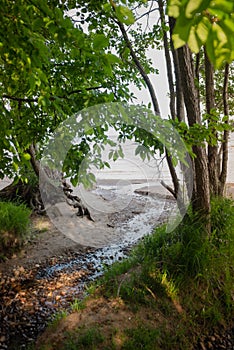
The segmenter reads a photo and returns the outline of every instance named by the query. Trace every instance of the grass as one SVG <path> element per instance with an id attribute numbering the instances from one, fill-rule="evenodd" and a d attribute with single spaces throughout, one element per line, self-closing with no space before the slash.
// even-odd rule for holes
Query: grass
<path id="1" fill-rule="evenodd" d="M 122 348 L 124 350 L 133 350 L 138 349 L 151 350 L 155 350 L 159 349 L 158 344 L 158 339 L 160 335 L 160 330 L 146 327 L 142 326 L 137 327 L 139 328 L 127 329 L 125 332 L 127 338 L 124 342 Z"/>
<path id="2" fill-rule="evenodd" d="M 234 273 L 234 209 L 233 202 L 227 199 L 216 198 L 212 200 L 211 223 L 211 232 L 209 236 L 204 234 L 204 220 L 199 214 L 194 215 L 190 210 L 181 224 L 172 232 L 168 233 L 165 225 L 156 229 L 154 234 L 146 237 L 132 252 L 129 258 L 121 262 L 117 262 L 107 269 L 103 277 L 97 284 L 96 294 L 92 296 L 95 305 L 99 298 L 105 298 L 107 304 L 112 300 L 120 300 L 123 307 L 108 309 L 108 317 L 95 326 L 85 323 L 86 317 L 92 309 L 86 303 L 86 309 L 81 310 L 83 304 L 77 301 L 73 305 L 73 310 L 81 312 L 84 320 L 83 326 L 78 328 L 60 348 L 65 350 L 82 349 L 122 350 L 141 349 L 150 350 L 165 349 L 190 350 L 196 347 L 202 336 L 210 333 L 215 329 L 223 329 L 233 327 Z M 122 311 L 122 318 L 120 322 L 118 318 Z M 130 325 L 127 319 L 131 319 Z M 109 318 L 111 311 L 113 315 Z"/>
<path id="3" fill-rule="evenodd" d="M 85 309 L 85 300 L 80 300 L 76 299 L 71 303 L 71 307 L 70 305 L 72 312 L 78 312 L 84 309 Z"/>
<path id="4" fill-rule="evenodd" d="M 17 247 L 21 246 L 28 233 L 29 219 L 31 212 L 24 204 L 16 204 L 9 202 L 0 202 L 0 253 L 3 257 L 9 251 L 12 253 Z"/>
<path id="5" fill-rule="evenodd" d="M 114 264 L 106 273 L 103 279 L 103 289 L 106 297 L 119 296 L 126 302 L 135 309 L 144 304 L 153 307 L 156 299 L 160 298 L 161 302 L 157 305 L 165 316 L 171 312 L 171 305 L 167 301 L 167 297 L 181 310 L 180 300 L 183 300 L 183 309 L 192 317 L 189 321 L 195 329 L 201 326 L 209 328 L 220 325 L 230 324 L 233 316 L 234 262 L 234 211 L 233 202 L 228 199 L 217 198 L 212 200 L 212 207 L 211 216 L 212 230 L 210 236 L 204 236 L 204 223 L 201 217 L 190 212 L 181 224 L 172 232 L 168 233 L 165 225 L 157 228 L 154 234 L 146 237 L 142 243 L 138 245 L 126 261 Z"/>
<path id="6" fill-rule="evenodd" d="M 52 329 L 56 328 L 60 321 L 66 317 L 67 315 L 68 317 L 68 312 L 65 310 L 61 310 L 57 312 L 56 312 L 53 316 L 52 320 L 48 323 L 48 327 Z"/>
<path id="7" fill-rule="evenodd" d="M 93 350 L 97 348 L 95 347 L 103 343 L 104 339 L 104 338 L 99 328 L 90 328 L 86 330 L 86 329 L 82 328 L 78 328 L 75 333 L 70 333 L 69 338 L 66 342 L 65 347 L 64 345 L 64 350 L 78 350 L 76 349 L 83 350 Z"/>

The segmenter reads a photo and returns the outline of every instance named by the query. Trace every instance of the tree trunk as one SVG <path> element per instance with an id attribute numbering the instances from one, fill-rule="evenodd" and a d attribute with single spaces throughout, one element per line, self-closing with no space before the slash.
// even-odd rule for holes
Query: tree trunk
<path id="1" fill-rule="evenodd" d="M 191 53 L 187 45 L 177 50 L 178 51 L 180 68 L 183 78 L 182 82 L 185 104 L 189 126 L 192 126 L 197 123 L 201 124 L 201 119 L 199 102 L 199 98 L 197 89 L 195 85 L 195 75 L 193 61 Z M 199 211 L 205 215 L 208 220 L 210 211 L 210 199 L 209 176 L 208 168 L 207 163 L 207 157 L 206 152 L 204 147 L 199 145 L 197 146 L 193 146 L 193 151 L 195 155 L 194 165 L 195 171 L 195 177 L 196 185 L 195 189 L 193 206 L 194 210 Z M 208 232 L 210 229 L 209 224 L 207 226 Z"/>
<path id="2" fill-rule="evenodd" d="M 212 145 L 208 144 L 208 165 L 209 173 L 210 191 L 212 195 L 217 196 L 218 194 L 218 156 L 219 158 L 218 149 L 218 145 Z M 205 74 L 206 96 L 206 113 L 211 115 L 212 111 L 215 107 L 215 101 L 214 78 L 214 70 L 212 65 L 205 51 Z M 214 137 L 217 139 L 217 134 L 216 130 L 213 130 Z M 209 124 L 212 120 L 207 120 Z"/>
<path id="3" fill-rule="evenodd" d="M 0 191 L 0 199 L 4 201 L 7 201 L 24 203 L 33 210 L 38 213 L 44 213 L 44 206 L 41 199 L 39 189 L 39 185 L 34 183 L 32 185 L 29 181 L 29 183 L 25 183 L 20 180 L 16 183 L 12 183 L 4 188 Z"/>
<path id="4" fill-rule="evenodd" d="M 31 144 L 28 150 L 27 150 L 31 157 L 30 161 L 33 169 L 37 177 L 39 178 L 40 168 L 40 163 L 37 159 L 36 154 L 36 146 L 33 144 Z"/>
<path id="5" fill-rule="evenodd" d="M 228 154 L 228 143 L 229 131 L 225 129 L 223 137 L 222 150 L 222 161 L 221 172 L 219 178 L 219 195 L 223 196 L 227 177 Z M 223 98 L 224 114 L 227 118 L 226 123 L 228 124 L 229 120 L 229 116 L 228 95 L 228 86 L 229 70 L 229 66 L 230 65 L 226 64 L 225 69 L 224 81 L 223 88 Z"/>
<path id="6" fill-rule="evenodd" d="M 172 55 L 173 59 L 174 67 L 175 82 L 176 92 L 175 97 L 176 95 L 176 116 L 179 122 L 184 121 L 185 121 L 184 97 L 183 94 L 182 79 L 179 65 L 178 50 L 175 50 L 173 41 L 172 39 L 172 35 L 175 24 L 175 19 L 171 17 L 169 17 L 170 35 L 170 42 Z M 187 189 L 187 193 L 191 193 L 192 190 L 196 188 L 195 177 L 194 175 L 193 177 L 193 181 L 192 185 L 193 187 L 191 189 L 191 179 L 190 172 L 187 171 L 187 167 L 181 162 L 180 166 L 184 175 L 185 182 Z M 193 169 L 193 174 L 195 174 L 194 167 L 194 160 L 190 158 L 189 154 L 187 154 L 186 159 L 185 159 L 187 163 L 192 165 Z"/>
<path id="7" fill-rule="evenodd" d="M 170 111 L 172 119 L 175 120 L 176 116 L 175 103 L 175 95 L 173 78 L 173 74 L 171 60 L 169 47 L 168 42 L 167 32 L 163 29 L 163 36 L 164 50 L 166 62 L 167 72 L 167 76 L 169 85 L 170 97 Z M 163 0 L 158 0 L 160 16 L 162 27 L 165 27 L 166 23 L 165 20 L 164 7 Z"/>
<path id="8" fill-rule="evenodd" d="M 169 17 L 170 35 L 170 42 L 173 59 L 174 67 L 175 80 L 176 92 L 176 116 L 180 122 L 185 120 L 184 101 L 183 93 L 182 82 L 181 74 L 179 66 L 178 51 L 174 49 L 174 43 L 173 45 L 172 35 L 175 23 L 175 19 L 171 17 Z"/>
<path id="9" fill-rule="evenodd" d="M 29 148 L 25 151 L 31 155 L 30 163 L 31 162 L 32 169 L 28 171 L 29 175 L 31 173 L 34 178 L 32 179 L 29 178 L 27 183 L 20 180 L 16 183 L 13 183 L 8 186 L 4 188 L 0 191 L 0 198 L 3 200 L 20 202 L 24 203 L 33 210 L 38 213 L 44 213 L 44 206 L 41 197 L 39 189 L 39 162 L 36 157 L 36 151 L 35 147 L 32 143 Z"/>

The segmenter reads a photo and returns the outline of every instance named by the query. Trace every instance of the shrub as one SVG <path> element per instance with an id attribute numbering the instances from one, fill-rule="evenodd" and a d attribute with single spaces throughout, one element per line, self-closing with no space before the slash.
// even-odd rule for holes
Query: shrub
<path id="1" fill-rule="evenodd" d="M 0 202 L 0 255 L 7 255 L 8 252 L 15 248 L 20 246 L 23 242 L 28 233 L 29 219 L 31 211 L 23 204 L 14 204 L 10 202 Z"/>
<path id="2" fill-rule="evenodd" d="M 168 233 L 166 230 L 166 226 L 162 226 L 156 229 L 154 234 L 146 237 L 142 244 L 135 250 L 134 254 L 138 261 L 144 261 L 144 264 L 152 266 L 152 261 L 163 272 L 168 273 L 170 277 L 185 279 L 190 277 L 194 278 L 198 275 L 208 275 L 217 272 L 221 273 L 220 267 L 224 273 L 225 267 L 232 265 L 234 257 L 234 208 L 232 201 L 224 198 L 216 198 L 212 200 L 211 221 L 212 231 L 209 237 L 204 234 L 204 225 L 203 218 L 198 214 L 194 214 L 190 211 L 181 224 L 172 232 Z"/>

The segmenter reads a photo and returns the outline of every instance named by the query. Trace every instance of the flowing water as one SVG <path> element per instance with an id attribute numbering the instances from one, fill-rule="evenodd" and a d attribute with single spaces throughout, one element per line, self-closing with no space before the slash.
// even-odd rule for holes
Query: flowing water
<path id="1" fill-rule="evenodd" d="M 171 211 L 175 206 L 175 201 L 167 199 L 164 197 L 158 198 L 154 196 L 144 196 L 134 193 L 134 189 L 142 187 L 142 183 L 139 187 L 139 185 L 131 186 L 131 189 L 125 187 L 124 191 L 112 186 L 101 186 L 95 190 L 95 193 L 106 198 L 116 200 L 116 193 L 117 191 L 118 201 L 120 201 L 120 196 L 125 199 L 131 195 L 131 198 L 126 209 L 120 212 L 110 214 L 109 217 L 110 221 L 115 227 L 115 240 L 118 239 L 113 243 L 107 244 L 103 247 L 98 249 L 92 249 L 83 256 L 68 262 L 50 266 L 39 273 L 38 277 L 52 276 L 59 271 L 67 271 L 78 265 L 80 266 L 86 267 L 92 264 L 92 274 L 89 275 L 88 279 L 93 280 L 100 276 L 103 272 L 103 267 L 111 264 L 116 261 L 122 260 L 128 253 L 130 248 L 146 235 L 151 233 L 154 228 L 160 223 L 165 220 Z"/>

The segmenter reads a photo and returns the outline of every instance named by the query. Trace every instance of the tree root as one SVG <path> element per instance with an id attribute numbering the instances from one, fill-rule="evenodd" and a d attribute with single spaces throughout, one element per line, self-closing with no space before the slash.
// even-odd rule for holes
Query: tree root
<path id="1" fill-rule="evenodd" d="M 46 203 L 52 205 L 56 204 L 58 202 L 65 202 L 69 205 L 77 209 L 76 215 L 80 217 L 87 217 L 89 220 L 94 221 L 90 213 L 88 208 L 84 206 L 81 200 L 78 196 L 72 194 L 73 190 L 67 183 L 64 178 L 61 182 L 60 188 L 51 182 L 52 181 L 47 181 L 46 184 L 39 189 L 39 184 L 37 185 L 26 184 L 20 180 L 18 183 L 12 183 L 0 191 L 0 200 L 24 203 L 33 210 L 34 213 L 42 215 L 46 213 Z"/>

